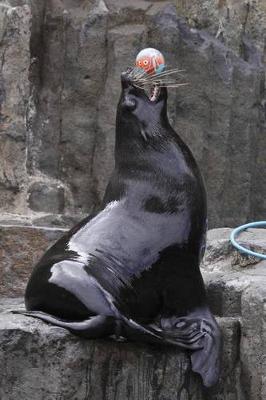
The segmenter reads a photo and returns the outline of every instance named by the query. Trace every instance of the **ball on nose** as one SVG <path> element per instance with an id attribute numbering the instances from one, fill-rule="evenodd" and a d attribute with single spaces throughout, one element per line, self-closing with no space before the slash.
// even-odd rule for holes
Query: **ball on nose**
<path id="1" fill-rule="evenodd" d="M 138 53 L 138 54 L 136 58 L 136 66 L 139 68 L 143 69 L 146 73 L 150 74 L 154 74 L 161 73 L 165 68 L 165 62 L 164 57 L 161 52 L 156 49 L 152 48 L 147 48 L 142 50 Z"/>

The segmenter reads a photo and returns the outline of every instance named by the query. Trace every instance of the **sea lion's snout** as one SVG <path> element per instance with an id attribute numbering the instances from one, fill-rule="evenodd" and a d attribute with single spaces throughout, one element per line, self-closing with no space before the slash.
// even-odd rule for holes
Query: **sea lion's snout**
<path id="1" fill-rule="evenodd" d="M 129 111 L 133 111 L 135 110 L 137 106 L 137 102 L 135 96 L 131 93 L 132 89 L 134 90 L 131 76 L 132 68 L 128 68 L 126 71 L 121 74 L 121 80 L 123 95 L 121 105 L 123 108 Z"/>
<path id="2" fill-rule="evenodd" d="M 121 77 L 122 90 L 123 89 L 125 89 L 132 85 L 132 79 L 131 75 L 130 75 L 133 69 L 132 68 L 128 68 L 126 71 L 122 72 Z"/>

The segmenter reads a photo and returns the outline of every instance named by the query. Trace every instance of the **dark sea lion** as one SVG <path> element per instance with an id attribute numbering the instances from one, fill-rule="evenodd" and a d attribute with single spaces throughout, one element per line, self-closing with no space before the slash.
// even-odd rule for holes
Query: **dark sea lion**
<path id="1" fill-rule="evenodd" d="M 115 168 L 107 187 L 100 211 L 96 215 L 87 217 L 55 243 L 44 255 L 35 267 L 28 283 L 25 296 L 26 314 L 68 329 L 72 332 L 87 338 L 95 338 L 113 335 L 130 339 L 158 343 L 169 343 L 189 350 L 193 369 L 201 375 L 206 386 L 211 386 L 218 380 L 221 336 L 218 327 L 206 303 L 206 294 L 199 266 L 205 244 L 206 224 L 206 198 L 203 180 L 191 152 L 169 124 L 167 113 L 167 89 L 153 90 L 149 97 L 142 88 L 135 86 L 131 69 L 122 74 L 122 92 L 118 106 L 116 127 Z"/>

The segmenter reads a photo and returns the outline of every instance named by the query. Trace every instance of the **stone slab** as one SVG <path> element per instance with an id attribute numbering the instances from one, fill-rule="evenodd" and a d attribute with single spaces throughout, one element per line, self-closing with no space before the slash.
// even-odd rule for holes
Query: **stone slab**
<path id="1" fill-rule="evenodd" d="M 238 363 L 232 372 L 236 375 L 231 383 L 225 381 L 225 386 L 229 389 L 233 382 L 237 390 L 237 399 L 260 400 L 265 400 L 266 364 L 266 282 L 266 262 L 257 258 L 246 256 L 234 249 L 229 240 L 231 229 L 227 228 L 222 228 L 209 231 L 207 237 L 207 243 L 206 254 L 202 266 L 202 270 L 208 293 L 209 303 L 214 313 L 226 318 L 231 317 L 239 318 L 240 328 Z M 238 242 L 245 246 L 259 252 L 266 253 L 266 229 L 250 229 L 239 235 Z"/>

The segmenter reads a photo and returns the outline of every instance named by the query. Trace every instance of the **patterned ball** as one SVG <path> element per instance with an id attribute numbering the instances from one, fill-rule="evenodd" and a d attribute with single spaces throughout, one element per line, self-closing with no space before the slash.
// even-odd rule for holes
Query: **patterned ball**
<path id="1" fill-rule="evenodd" d="M 138 68 L 142 68 L 146 73 L 150 74 L 154 74 L 159 73 L 163 71 L 165 67 L 165 61 L 163 56 L 161 52 L 153 48 L 147 48 L 142 50 L 138 53 L 138 54 L 136 58 L 136 65 Z"/>

